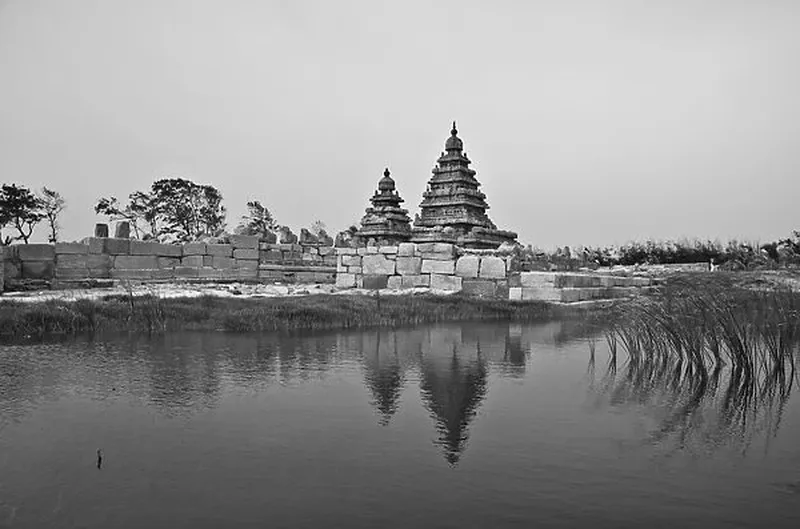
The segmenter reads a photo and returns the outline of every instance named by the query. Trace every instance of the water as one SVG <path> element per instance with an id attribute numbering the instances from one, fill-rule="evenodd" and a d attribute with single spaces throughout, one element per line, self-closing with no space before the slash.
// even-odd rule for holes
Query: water
<path id="1" fill-rule="evenodd" d="M 678 388 L 639 381 L 620 364 L 615 375 L 607 373 L 608 351 L 602 339 L 595 343 L 572 324 L 523 325 L 491 323 L 435 326 L 404 330 L 331 333 L 292 338 L 272 335 L 174 334 L 164 337 L 0 347 L 0 527 L 173 528 L 234 527 L 462 528 L 471 527 L 800 527 L 800 408 L 795 395 L 733 414 L 725 406 L 724 386 L 696 402 Z M 104 451 L 101 468 L 97 469 L 97 449 Z"/>

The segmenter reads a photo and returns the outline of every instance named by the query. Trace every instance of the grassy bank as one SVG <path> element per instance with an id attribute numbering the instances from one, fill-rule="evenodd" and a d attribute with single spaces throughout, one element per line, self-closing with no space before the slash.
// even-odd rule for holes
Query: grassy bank
<path id="1" fill-rule="evenodd" d="M 458 296 L 439 297 L 428 295 L 371 297 L 354 296 L 315 295 L 289 298 L 251 298 L 237 299 L 213 297 L 162 299 L 151 296 L 137 297 L 121 296 L 109 297 L 98 300 L 48 301 L 30 303 L 0 302 L 0 335 L 6 338 L 115 331 L 161 332 L 173 330 L 213 330 L 239 332 L 254 331 L 283 331 L 356 328 L 378 326 L 397 326 L 440 322 L 494 320 L 534 321 L 556 316 L 553 308 L 542 302 L 513 302 L 475 299 Z"/>

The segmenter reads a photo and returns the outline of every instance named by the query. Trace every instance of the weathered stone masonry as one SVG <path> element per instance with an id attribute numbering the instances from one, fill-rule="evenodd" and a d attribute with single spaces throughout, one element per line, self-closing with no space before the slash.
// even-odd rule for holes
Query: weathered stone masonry
<path id="1" fill-rule="evenodd" d="M 336 285 L 341 288 L 386 289 L 399 289 L 428 288 L 436 291 L 457 292 L 472 296 L 516 301 L 533 300 L 567 303 L 628 297 L 644 292 L 653 285 L 653 279 L 645 277 L 630 277 L 582 273 L 535 272 L 519 271 L 513 254 L 497 250 L 476 250 L 464 249 L 448 243 L 402 243 L 396 246 L 373 246 L 362 248 L 337 248 L 337 264 Z"/>
<path id="2" fill-rule="evenodd" d="M 6 288 L 29 282 L 38 282 L 53 288 L 62 288 L 92 280 L 179 280 L 183 279 L 263 281 L 267 282 L 334 283 L 336 256 L 332 247 L 323 245 L 277 244 L 260 242 L 258 237 L 233 235 L 227 244 L 190 243 L 178 245 L 118 238 L 90 238 L 80 243 L 34 244 L 6 246 L 2 261 Z"/>

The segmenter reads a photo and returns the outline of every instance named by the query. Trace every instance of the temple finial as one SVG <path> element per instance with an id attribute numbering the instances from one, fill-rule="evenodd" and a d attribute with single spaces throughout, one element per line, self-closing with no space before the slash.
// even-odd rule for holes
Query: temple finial
<path id="1" fill-rule="evenodd" d="M 455 136 L 457 134 L 456 121 L 453 121 L 452 125 L 451 134 Z"/>
<path id="2" fill-rule="evenodd" d="M 389 167 L 385 168 L 384 173 L 383 173 L 385 177 L 389 177 L 390 176 L 390 172 L 388 168 Z"/>

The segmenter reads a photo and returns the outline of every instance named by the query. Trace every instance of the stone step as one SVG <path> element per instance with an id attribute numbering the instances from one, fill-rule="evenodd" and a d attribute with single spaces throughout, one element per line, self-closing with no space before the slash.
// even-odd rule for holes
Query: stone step
<path id="1" fill-rule="evenodd" d="M 590 287 L 574 288 L 570 287 L 560 289 L 560 301 L 563 303 L 571 303 L 585 301 L 607 299 L 616 299 L 633 297 L 650 292 L 653 287 L 639 287 L 631 286 L 629 287 Z"/>

